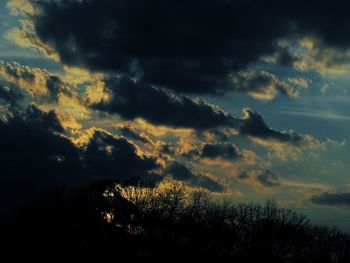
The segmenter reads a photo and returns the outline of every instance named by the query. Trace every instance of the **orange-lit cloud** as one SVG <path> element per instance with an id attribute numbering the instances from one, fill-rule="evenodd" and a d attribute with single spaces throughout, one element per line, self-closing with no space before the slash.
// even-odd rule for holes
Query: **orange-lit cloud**
<path id="1" fill-rule="evenodd" d="M 22 19 L 20 22 L 20 26 L 11 29 L 7 32 L 5 38 L 15 43 L 21 47 L 32 49 L 59 63 L 60 59 L 54 48 L 43 42 L 37 38 L 33 24 L 31 20 L 26 19 Z"/>

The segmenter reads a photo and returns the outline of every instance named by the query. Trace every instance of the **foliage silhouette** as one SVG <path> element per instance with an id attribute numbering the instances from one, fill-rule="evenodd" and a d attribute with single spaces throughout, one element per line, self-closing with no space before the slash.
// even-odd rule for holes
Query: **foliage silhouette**
<path id="1" fill-rule="evenodd" d="M 13 259 L 16 255 L 30 257 L 51 259 L 55 256 L 89 258 L 94 257 L 118 260 L 123 259 L 149 259 L 153 260 L 196 259 L 214 259 L 219 261 L 242 262 L 350 262 L 350 237 L 335 228 L 313 226 L 306 217 L 288 209 L 277 208 L 275 201 L 270 200 L 263 206 L 256 204 L 240 204 L 216 201 L 206 192 L 201 190 L 192 192 L 187 191 L 184 186 L 179 184 L 168 187 L 149 188 L 117 185 L 110 182 L 100 182 L 79 190 L 71 190 L 60 187 L 52 189 L 36 200 L 16 207 L 2 228 L 3 255 L 10 252 Z"/>

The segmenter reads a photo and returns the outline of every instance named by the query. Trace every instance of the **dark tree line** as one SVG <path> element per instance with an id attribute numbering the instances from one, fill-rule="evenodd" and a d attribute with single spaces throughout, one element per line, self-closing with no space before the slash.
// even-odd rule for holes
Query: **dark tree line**
<path id="1" fill-rule="evenodd" d="M 257 204 L 238 204 L 213 200 L 206 191 L 187 192 L 181 184 L 166 188 L 124 187 L 105 182 L 93 184 L 90 187 L 78 190 L 70 190 L 58 187 L 49 191 L 36 200 L 16 207 L 1 228 L 2 254 L 8 254 L 12 257 L 21 256 L 50 259 L 61 257 L 68 259 L 73 256 L 83 258 L 95 257 L 109 259 L 114 261 L 138 259 L 166 260 L 181 259 L 212 259 L 217 261 L 248 262 L 350 262 L 350 237 L 337 229 L 312 225 L 306 217 L 291 210 L 277 207 L 275 202 L 270 200 L 264 206 Z"/>

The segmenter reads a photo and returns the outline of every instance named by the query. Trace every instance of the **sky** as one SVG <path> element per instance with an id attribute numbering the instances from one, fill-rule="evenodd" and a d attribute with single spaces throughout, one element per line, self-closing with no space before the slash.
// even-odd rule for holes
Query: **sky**
<path id="1" fill-rule="evenodd" d="M 280 206 L 294 209 L 308 215 L 315 223 L 336 225 L 350 232 L 349 136 L 350 124 L 349 84 L 350 60 L 350 20 L 347 14 L 350 7 L 348 1 L 269 1 L 193 0 L 189 1 L 101 0 L 2 0 L 0 5 L 0 150 L 2 207 L 10 206 L 16 202 L 29 199 L 50 187 L 61 184 L 82 185 L 97 180 L 107 179 L 129 183 L 142 182 L 152 184 L 181 182 L 191 189 L 203 188 L 217 196 L 240 202 L 264 202 L 270 198 L 275 199 Z"/>

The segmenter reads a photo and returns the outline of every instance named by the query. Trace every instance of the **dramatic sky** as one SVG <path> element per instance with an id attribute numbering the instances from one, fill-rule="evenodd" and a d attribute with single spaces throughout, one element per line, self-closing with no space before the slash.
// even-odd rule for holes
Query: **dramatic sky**
<path id="1" fill-rule="evenodd" d="M 140 180 L 151 184 L 181 181 L 191 188 L 204 188 L 216 195 L 237 201 L 262 202 L 272 197 L 282 206 L 296 209 L 310 216 L 314 222 L 336 224 L 346 229 L 350 219 L 349 141 L 350 137 L 350 1 L 205 0 L 1 0 L 0 5 L 0 191 L 1 207 L 11 206 L 14 201 L 26 200 L 52 186 L 60 184 L 78 185 L 101 179 L 121 180 L 132 183 Z"/>

